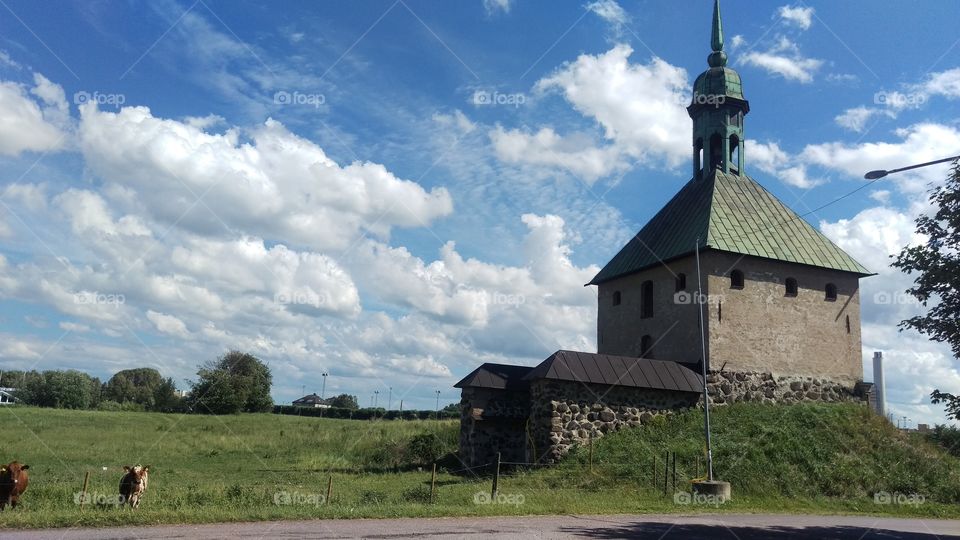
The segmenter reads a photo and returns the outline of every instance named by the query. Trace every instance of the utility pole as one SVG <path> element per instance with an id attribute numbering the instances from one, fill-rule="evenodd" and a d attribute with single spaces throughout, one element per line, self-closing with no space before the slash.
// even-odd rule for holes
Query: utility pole
<path id="1" fill-rule="evenodd" d="M 374 393 L 374 408 L 376 408 L 378 401 L 379 390 L 375 390 Z"/>
<path id="2" fill-rule="evenodd" d="M 387 410 L 390 410 L 392 407 L 392 387 L 393 386 L 389 387 L 388 400 L 388 406 Z"/>
<path id="3" fill-rule="evenodd" d="M 323 372 L 322 375 L 323 381 L 322 383 L 321 398 L 322 400 L 325 396 L 325 386 L 328 374 L 327 372 Z"/>
<path id="4" fill-rule="evenodd" d="M 435 390 L 436 396 L 436 415 L 438 422 L 440 418 L 439 415 L 439 409 L 440 411 L 439 404 L 440 394 L 441 394 L 440 390 Z"/>

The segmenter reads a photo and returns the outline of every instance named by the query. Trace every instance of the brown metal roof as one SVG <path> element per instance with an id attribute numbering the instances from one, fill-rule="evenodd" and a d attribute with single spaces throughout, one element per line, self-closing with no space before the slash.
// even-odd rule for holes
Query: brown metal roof
<path id="1" fill-rule="evenodd" d="M 523 378 L 528 381 L 540 379 L 566 380 L 588 383 L 691 392 L 702 392 L 702 378 L 689 368 L 676 362 L 571 351 L 559 350 L 534 368 L 524 368 L 529 370 Z"/>
<path id="2" fill-rule="evenodd" d="M 526 389 L 530 383 L 523 378 L 534 368 L 523 366 L 489 363 L 484 363 L 453 386 L 457 388 L 464 388 L 468 387 L 512 390 L 517 389 Z"/>

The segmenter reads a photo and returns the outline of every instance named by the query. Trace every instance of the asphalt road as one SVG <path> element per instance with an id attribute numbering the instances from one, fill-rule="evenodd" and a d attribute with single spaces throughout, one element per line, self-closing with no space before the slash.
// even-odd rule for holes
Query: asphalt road
<path id="1" fill-rule="evenodd" d="M 57 529 L 22 531 L 0 531 L 0 537 L 7 540 L 102 539 L 297 539 L 306 538 L 329 539 L 353 538 L 392 539 L 419 538 L 482 539 L 493 538 L 516 539 L 546 538 L 569 539 L 587 538 L 716 539 L 753 540 L 757 539 L 832 540 L 960 539 L 960 521 L 831 516 L 729 515 L 680 516 L 676 515 L 610 516 L 564 516 L 405 519 L 286 521 L 272 522 L 90 529 Z"/>

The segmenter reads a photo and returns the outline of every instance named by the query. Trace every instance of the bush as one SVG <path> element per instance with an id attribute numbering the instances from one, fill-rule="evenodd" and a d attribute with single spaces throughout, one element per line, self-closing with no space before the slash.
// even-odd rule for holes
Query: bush
<path id="1" fill-rule="evenodd" d="M 431 432 L 419 434 L 411 438 L 407 445 L 407 455 L 410 462 L 422 465 L 428 465 L 438 460 L 443 456 L 457 449 L 457 441 L 442 437 L 448 433 Z"/>

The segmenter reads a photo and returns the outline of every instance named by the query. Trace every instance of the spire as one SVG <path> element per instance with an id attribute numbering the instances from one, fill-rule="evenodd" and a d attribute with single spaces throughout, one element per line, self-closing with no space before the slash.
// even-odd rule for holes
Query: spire
<path id="1" fill-rule="evenodd" d="M 722 24 L 720 10 L 719 0 L 715 0 L 712 24 L 711 43 L 712 52 L 708 58 L 708 63 L 710 67 L 723 67 L 726 65 L 727 57 L 723 50 L 723 43 Z"/>

